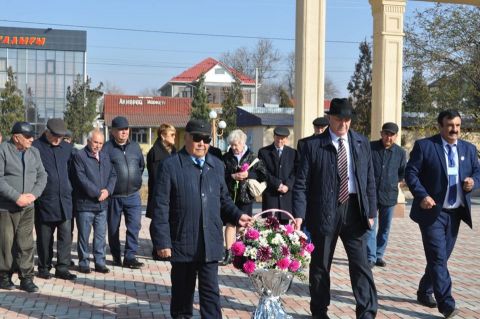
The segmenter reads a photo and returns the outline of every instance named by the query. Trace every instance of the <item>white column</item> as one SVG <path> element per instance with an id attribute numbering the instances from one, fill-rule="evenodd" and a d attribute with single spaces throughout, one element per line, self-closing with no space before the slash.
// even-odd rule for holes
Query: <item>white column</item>
<path id="1" fill-rule="evenodd" d="M 325 31 L 326 9 L 326 0 L 297 0 L 296 5 L 296 19 L 295 74 L 295 98 L 294 135 L 296 140 L 313 133 L 312 120 L 319 116 L 323 116 L 324 112 L 324 85 L 325 63 Z"/>

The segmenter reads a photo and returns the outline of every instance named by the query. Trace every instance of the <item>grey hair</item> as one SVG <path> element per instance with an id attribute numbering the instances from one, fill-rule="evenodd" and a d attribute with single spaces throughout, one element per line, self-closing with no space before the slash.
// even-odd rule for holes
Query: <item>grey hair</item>
<path id="1" fill-rule="evenodd" d="M 234 130 L 229 134 L 229 135 L 227 139 L 228 144 L 231 144 L 235 142 L 241 142 L 244 144 L 246 144 L 247 136 L 242 130 L 238 129 Z"/>
<path id="2" fill-rule="evenodd" d="M 87 138 L 88 141 L 92 141 L 91 140 L 94 134 L 99 134 L 103 136 L 104 135 L 102 131 L 97 128 L 96 128 L 92 130 L 88 133 Z"/>

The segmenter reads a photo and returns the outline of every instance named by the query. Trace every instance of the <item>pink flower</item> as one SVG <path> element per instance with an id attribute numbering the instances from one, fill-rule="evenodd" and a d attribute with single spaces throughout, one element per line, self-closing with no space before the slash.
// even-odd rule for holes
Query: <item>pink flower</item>
<path id="1" fill-rule="evenodd" d="M 298 260 L 292 260 L 289 266 L 289 270 L 292 272 L 296 272 L 300 268 L 301 264 Z"/>
<path id="2" fill-rule="evenodd" d="M 291 262 L 289 258 L 287 257 L 280 259 L 276 264 L 280 269 L 284 270 L 288 268 Z"/>
<path id="3" fill-rule="evenodd" d="M 290 255 L 290 250 L 288 246 L 282 246 L 281 248 L 282 256 L 287 257 Z"/>
<path id="4" fill-rule="evenodd" d="M 249 169 L 249 165 L 248 163 L 244 163 L 240 168 L 240 171 L 243 172 L 247 171 Z"/>
<path id="5" fill-rule="evenodd" d="M 240 241 L 236 241 L 231 247 L 231 249 L 232 253 L 236 256 L 242 256 L 246 249 L 244 243 Z"/>
<path id="6" fill-rule="evenodd" d="M 305 250 L 309 253 L 311 253 L 314 249 L 314 245 L 312 243 L 308 243 L 305 247 Z"/>
<path id="7" fill-rule="evenodd" d="M 258 230 L 254 228 L 250 228 L 248 229 L 247 230 L 245 236 L 246 239 L 255 240 L 259 238 L 260 234 Z"/>
<path id="8" fill-rule="evenodd" d="M 250 275 L 251 274 L 255 271 L 256 267 L 255 262 L 251 260 L 249 260 L 245 262 L 243 266 L 243 270 L 246 274 Z"/>
<path id="9" fill-rule="evenodd" d="M 285 225 L 285 230 L 287 235 L 293 233 L 294 231 L 294 226 L 290 224 L 286 224 L 288 225 Z"/>

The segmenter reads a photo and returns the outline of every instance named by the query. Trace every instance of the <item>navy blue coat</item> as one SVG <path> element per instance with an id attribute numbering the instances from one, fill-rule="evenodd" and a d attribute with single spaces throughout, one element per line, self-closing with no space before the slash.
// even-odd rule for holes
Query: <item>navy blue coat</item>
<path id="1" fill-rule="evenodd" d="M 294 216 L 303 219 L 309 231 L 317 234 L 330 235 L 336 230 L 335 215 L 340 184 L 337 169 L 337 151 L 332 142 L 328 129 L 315 138 L 306 140 L 304 145 L 300 165 L 293 190 L 294 204 Z M 377 211 L 377 204 L 373 165 L 371 155 L 370 144 L 366 137 L 349 129 L 348 135 L 350 150 L 354 164 L 353 166 L 361 217 L 365 230 L 370 228 L 368 219 L 376 217 Z"/>
<path id="2" fill-rule="evenodd" d="M 156 249 L 172 248 L 172 262 L 184 262 L 201 261 L 208 262 L 222 260 L 224 252 L 223 239 L 223 222 L 221 216 L 225 217 L 231 224 L 237 224 L 242 213 L 234 204 L 230 196 L 225 182 L 224 165 L 217 157 L 207 154 L 202 171 L 197 167 L 184 147 L 180 152 L 162 161 L 159 168 L 154 191 L 154 199 L 152 224 L 154 237 L 152 239 Z"/>
<path id="3" fill-rule="evenodd" d="M 437 219 L 441 211 L 445 198 L 448 185 L 448 177 L 446 163 L 445 153 L 440 134 L 416 141 L 410 154 L 410 158 L 407 164 L 405 174 L 405 180 L 414 197 L 410 214 L 411 219 L 422 225 L 430 225 Z M 477 148 L 472 144 L 462 140 L 457 140 L 457 149 L 459 160 L 459 180 L 462 181 L 467 177 L 473 178 L 474 182 L 474 189 L 480 188 L 480 167 L 477 155 Z M 471 192 L 465 192 L 462 187 L 462 197 L 465 204 L 466 214 L 462 214 L 461 219 L 472 228 L 471 207 Z M 431 196 L 437 204 L 432 209 L 422 209 L 419 204 L 426 196 Z"/>
<path id="4" fill-rule="evenodd" d="M 36 221 L 45 222 L 54 222 L 68 220 L 72 218 L 72 187 L 69 175 L 69 167 L 72 154 L 72 145 L 63 141 L 57 146 L 52 146 L 48 141 L 45 134 L 40 137 L 31 144 L 39 150 L 43 165 L 48 175 L 47 184 L 41 196 L 35 202 L 35 215 Z"/>
<path id="5" fill-rule="evenodd" d="M 77 211 L 97 212 L 108 209 L 108 199 L 101 202 L 98 199 L 101 189 L 107 189 L 110 196 L 113 193 L 117 177 L 114 169 L 108 154 L 102 151 L 99 154 L 99 162 L 93 155 L 87 145 L 85 148 L 77 152 L 73 158 L 73 182 L 75 193 L 75 207 Z"/>

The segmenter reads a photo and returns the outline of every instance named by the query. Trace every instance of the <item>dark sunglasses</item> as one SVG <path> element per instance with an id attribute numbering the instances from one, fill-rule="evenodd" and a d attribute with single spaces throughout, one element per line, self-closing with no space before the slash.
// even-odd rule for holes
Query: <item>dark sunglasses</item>
<path id="1" fill-rule="evenodd" d="M 192 134 L 192 137 L 193 141 L 198 143 L 199 142 L 203 140 L 204 143 L 209 144 L 211 141 L 212 140 L 210 136 L 206 135 L 196 134 Z"/>

